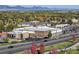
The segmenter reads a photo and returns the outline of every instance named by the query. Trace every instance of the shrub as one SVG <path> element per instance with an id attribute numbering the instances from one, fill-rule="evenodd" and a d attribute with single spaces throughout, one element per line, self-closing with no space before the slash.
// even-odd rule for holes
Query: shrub
<path id="1" fill-rule="evenodd" d="M 7 38 L 2 40 L 7 43 L 9 42 L 9 39 Z"/>
<path id="2" fill-rule="evenodd" d="M 11 42 L 12 44 L 19 43 L 17 41 L 13 41 Z"/>

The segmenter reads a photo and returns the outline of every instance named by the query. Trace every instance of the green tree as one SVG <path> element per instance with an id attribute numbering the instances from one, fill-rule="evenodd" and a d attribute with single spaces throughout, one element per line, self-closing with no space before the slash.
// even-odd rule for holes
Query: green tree
<path id="1" fill-rule="evenodd" d="M 3 21 L 0 20 L 0 31 L 1 33 L 4 29 L 4 26 Z"/>
<path id="2" fill-rule="evenodd" d="M 50 30 L 48 36 L 49 38 L 52 37 L 52 34 Z"/>
<path id="3" fill-rule="evenodd" d="M 11 23 L 10 22 L 7 26 L 7 31 L 11 31 L 18 26 L 14 25 L 16 24 Z"/>

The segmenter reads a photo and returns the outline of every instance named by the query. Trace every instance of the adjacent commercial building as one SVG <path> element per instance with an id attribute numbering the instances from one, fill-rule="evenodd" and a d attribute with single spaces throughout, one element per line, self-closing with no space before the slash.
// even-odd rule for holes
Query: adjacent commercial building
<path id="1" fill-rule="evenodd" d="M 71 31 L 69 30 L 72 30 L 72 26 L 69 24 L 59 24 L 54 27 L 61 29 L 62 29 L 63 33 L 67 33 Z"/>
<path id="2" fill-rule="evenodd" d="M 23 22 L 18 24 L 18 27 L 26 27 L 35 26 L 39 25 L 39 21 L 32 21 L 28 22 Z"/>
<path id="3" fill-rule="evenodd" d="M 7 32 L 1 32 L 0 35 L 0 39 L 3 39 L 7 37 Z"/>
<path id="4" fill-rule="evenodd" d="M 20 40 L 24 40 L 29 37 L 29 33 L 25 31 L 19 31 L 15 32 L 8 32 L 7 34 L 8 38 L 16 39 Z"/>

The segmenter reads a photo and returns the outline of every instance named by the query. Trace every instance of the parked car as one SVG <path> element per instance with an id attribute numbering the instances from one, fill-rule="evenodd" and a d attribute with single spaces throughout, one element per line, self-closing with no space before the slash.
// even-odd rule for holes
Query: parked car
<path id="1" fill-rule="evenodd" d="M 48 42 L 48 40 L 44 40 L 43 42 Z"/>
<path id="2" fill-rule="evenodd" d="M 15 46 L 10 46 L 7 48 L 13 48 Z"/>
<path id="3" fill-rule="evenodd" d="M 48 39 L 48 37 L 44 37 L 44 39 Z"/>
<path id="4" fill-rule="evenodd" d="M 3 44 L 7 42 L 5 42 L 0 42 L 0 44 Z"/>

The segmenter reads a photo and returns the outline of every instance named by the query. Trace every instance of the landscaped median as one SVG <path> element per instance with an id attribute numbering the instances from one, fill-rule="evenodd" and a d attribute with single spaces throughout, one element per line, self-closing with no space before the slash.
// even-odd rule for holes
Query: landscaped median
<path id="1" fill-rule="evenodd" d="M 76 43 L 79 42 L 79 39 L 77 39 L 73 42 L 72 40 L 74 39 L 71 40 L 66 42 L 63 42 L 55 44 L 48 46 L 45 47 L 45 52 L 51 51 L 52 49 L 56 49 L 60 50 L 59 54 L 63 53 L 62 49 L 66 49 L 66 48 L 70 47 Z M 71 50 L 74 51 L 76 50 Z M 65 52 L 64 51 L 64 53 L 65 53 Z"/>
<path id="2" fill-rule="evenodd" d="M 78 44 L 77 42 L 78 46 L 75 45 L 75 48 L 71 48 L 60 52 L 60 54 L 79 54 L 79 42 Z"/>
<path id="3" fill-rule="evenodd" d="M 17 40 L 7 39 L 3 39 L 3 43 L 0 43 L 0 46 L 4 46 L 13 44 L 22 43 L 30 42 L 32 41 L 24 40 Z"/>
<path id="4" fill-rule="evenodd" d="M 72 42 L 64 42 L 56 44 L 55 44 L 48 46 L 45 47 L 45 50 L 46 52 L 52 50 L 53 48 L 62 49 L 67 47 L 73 44 Z"/>
<path id="5" fill-rule="evenodd" d="M 70 54 L 79 54 L 79 44 L 78 47 L 77 45 L 75 49 L 70 49 L 59 52 L 62 54 L 62 53 L 65 54 L 63 53 Z"/>
<path id="6" fill-rule="evenodd" d="M 75 49 L 68 49 L 70 50 L 65 50 L 58 53 L 62 54 L 79 54 L 79 50 Z"/>

